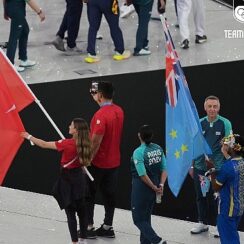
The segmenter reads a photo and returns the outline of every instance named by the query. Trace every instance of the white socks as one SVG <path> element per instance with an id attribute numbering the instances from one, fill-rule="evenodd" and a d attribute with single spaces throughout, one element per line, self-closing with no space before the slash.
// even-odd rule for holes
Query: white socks
<path id="1" fill-rule="evenodd" d="M 109 230 L 112 226 L 107 225 L 103 224 L 103 228 L 106 230 Z"/>

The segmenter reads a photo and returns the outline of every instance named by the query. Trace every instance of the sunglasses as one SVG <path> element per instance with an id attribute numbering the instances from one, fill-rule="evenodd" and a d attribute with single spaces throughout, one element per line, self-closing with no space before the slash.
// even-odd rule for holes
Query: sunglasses
<path id="1" fill-rule="evenodd" d="M 92 89 L 90 89 L 90 93 L 92 96 L 97 94 L 99 92 Z"/>

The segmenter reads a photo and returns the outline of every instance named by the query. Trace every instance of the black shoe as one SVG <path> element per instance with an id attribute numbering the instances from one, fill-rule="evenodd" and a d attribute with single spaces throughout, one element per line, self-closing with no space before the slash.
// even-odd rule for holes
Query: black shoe
<path id="1" fill-rule="evenodd" d="M 202 36 L 196 35 L 195 43 L 200 44 L 201 44 L 207 41 L 207 36 L 205 35 Z"/>
<path id="2" fill-rule="evenodd" d="M 87 229 L 86 235 L 86 239 L 96 239 L 97 238 L 97 234 L 95 228 L 93 227 L 92 229 L 88 230 Z"/>
<path id="3" fill-rule="evenodd" d="M 115 234 L 113 228 L 114 227 L 111 227 L 107 230 L 106 231 L 103 227 L 104 223 L 100 228 L 96 229 L 96 232 L 97 236 L 111 238 L 115 238 Z"/>
<path id="4" fill-rule="evenodd" d="M 189 41 L 190 40 L 186 39 L 180 44 L 180 47 L 184 49 L 188 49 L 189 47 Z"/>

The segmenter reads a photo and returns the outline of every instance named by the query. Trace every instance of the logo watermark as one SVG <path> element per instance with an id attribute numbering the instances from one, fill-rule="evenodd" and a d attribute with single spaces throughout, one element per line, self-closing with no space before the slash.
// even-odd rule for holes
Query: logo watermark
<path id="1" fill-rule="evenodd" d="M 233 0 L 233 15 L 236 20 L 241 23 L 244 23 L 244 0 Z"/>
<path id="2" fill-rule="evenodd" d="M 228 29 L 230 30 L 224 30 L 224 34 L 225 38 L 230 39 L 244 39 L 244 30 L 232 30 Z"/>
<path id="3" fill-rule="evenodd" d="M 244 0 L 233 0 L 233 16 L 235 20 L 241 23 L 244 23 Z M 240 29 L 227 29 L 225 30 L 224 31 L 224 37 L 228 39 L 244 39 L 244 30 Z"/>

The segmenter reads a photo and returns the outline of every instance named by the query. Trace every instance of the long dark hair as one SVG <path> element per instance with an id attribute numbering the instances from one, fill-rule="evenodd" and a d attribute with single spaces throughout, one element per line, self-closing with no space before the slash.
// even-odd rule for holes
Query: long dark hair
<path id="1" fill-rule="evenodd" d="M 87 123 L 84 119 L 80 118 L 77 118 L 73 119 L 74 128 L 78 131 L 76 141 L 77 150 L 80 161 L 80 163 L 84 166 L 89 166 L 91 162 L 92 151 L 91 144 L 89 127 Z"/>
<path id="2" fill-rule="evenodd" d="M 153 132 L 152 128 L 148 125 L 144 125 L 140 127 L 139 132 L 141 140 L 147 144 L 147 145 L 151 143 L 152 141 L 153 136 Z"/>

